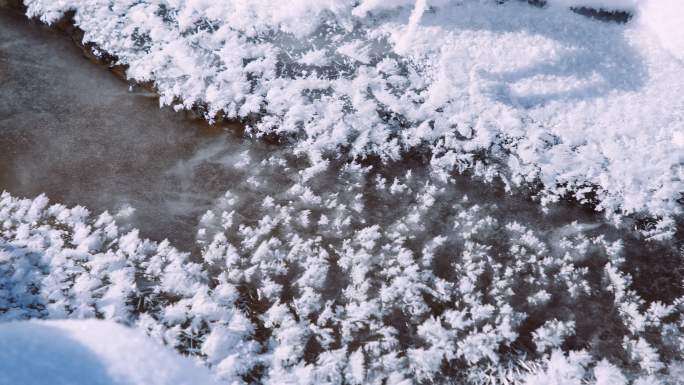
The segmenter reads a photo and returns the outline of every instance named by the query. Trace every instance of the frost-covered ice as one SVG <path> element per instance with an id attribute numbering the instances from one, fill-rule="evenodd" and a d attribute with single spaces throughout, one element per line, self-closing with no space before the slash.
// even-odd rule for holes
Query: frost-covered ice
<path id="1" fill-rule="evenodd" d="M 226 117 L 247 119 L 256 134 L 274 133 L 296 137 L 299 149 L 314 158 L 344 146 L 354 157 L 374 154 L 393 159 L 414 148 L 429 148 L 434 167 L 471 168 L 482 174 L 499 172 L 513 184 L 541 180 L 549 200 L 574 194 L 580 201 L 596 201 L 598 210 L 646 213 L 663 218 L 681 211 L 683 138 L 684 116 L 684 64 L 681 59 L 682 3 L 676 0 L 637 0 L 553 1 L 564 6 L 533 7 L 523 2 L 484 0 L 452 1 L 354 1 L 350 0 L 278 2 L 266 1 L 118 1 L 112 4 L 89 0 L 58 1 L 26 0 L 29 14 L 51 23 L 72 9 L 76 24 L 86 32 L 85 38 L 129 66 L 128 77 L 138 81 L 154 81 L 163 102 L 181 108 L 202 106 L 210 119 L 220 113 Z M 567 6 L 585 6 L 632 11 L 636 16 L 626 24 L 600 22 L 571 12 Z"/>
<path id="2" fill-rule="evenodd" d="M 634 12 L 638 10 L 640 5 L 646 1 L 642 0 L 548 0 L 548 4 L 566 7 L 588 7 L 594 9 L 608 11 L 627 11 Z"/>
<path id="3" fill-rule="evenodd" d="M 271 154 L 234 184 L 201 219 L 196 238 L 202 254 L 194 258 L 165 242 L 143 239 L 138 231 L 120 228 L 107 212 L 94 217 L 84 208 L 50 204 L 45 196 L 20 200 L 4 192 L 0 198 L 0 321 L 33 318 L 103 318 L 137 326 L 158 342 L 203 359 L 219 380 L 226 383 L 301 384 L 495 383 L 534 384 L 603 384 L 602 376 L 635 379 L 647 384 L 675 384 L 682 370 L 684 324 L 681 252 L 655 248 L 648 255 L 658 255 L 657 263 L 640 255 L 632 240 L 605 231 L 609 226 L 575 223 L 549 230 L 534 212 L 519 211 L 508 220 L 494 204 L 477 204 L 450 189 L 452 184 L 411 172 L 377 170 L 357 163 L 321 164 L 296 171 L 288 160 Z M 235 162 L 233 167 L 244 169 L 245 162 Z"/>
<path id="4" fill-rule="evenodd" d="M 681 1 L 675 0 L 644 0 L 640 6 L 639 11 L 639 21 L 657 35 L 664 47 L 674 56 L 683 61 L 684 61 L 684 33 L 682 29 L 684 25 L 684 6 Z M 676 141 L 680 148 L 684 147 L 680 139 Z M 679 132 L 681 136 L 683 130 L 681 128 Z"/>
<path id="5" fill-rule="evenodd" d="M 131 330 L 111 322 L 90 320 L 86 321 L 36 321 L 0 323 L 0 384 L 7 385 L 198 385 L 213 385 L 209 371 L 196 365 L 189 359 L 156 344 L 139 331 Z"/>
<path id="6" fill-rule="evenodd" d="M 680 154 L 672 149 L 684 141 L 675 123 L 681 114 L 673 78 L 682 67 L 661 44 L 669 34 L 652 32 L 646 19 L 625 24 L 607 24 L 578 16 L 560 7 L 538 9 L 519 3 L 389 1 L 338 2 L 118 1 L 114 3 L 87 1 L 27 1 L 30 10 L 52 20 L 71 7 L 88 37 L 126 62 L 136 80 L 155 80 L 164 101 L 207 102 L 209 108 L 252 118 L 255 132 L 298 133 L 298 146 L 309 158 L 283 151 L 260 151 L 256 145 L 237 148 L 216 140 L 179 159 L 170 172 L 191 185 L 207 175 L 196 171 L 207 165 L 219 178 L 211 193 L 220 190 L 192 235 L 198 248 L 194 255 L 120 224 L 109 212 L 94 214 L 84 207 L 50 203 L 44 194 L 25 200 L 7 193 L 0 194 L 0 320 L 101 318 L 138 328 L 157 342 L 202 360 L 221 384 L 372 384 L 679 385 L 684 372 L 684 276 L 681 243 L 660 243 L 606 224 L 593 215 L 550 203 L 546 208 L 503 192 L 539 168 L 541 177 L 584 170 L 617 190 L 598 196 L 606 206 L 623 205 L 638 192 L 651 212 L 676 213 L 675 195 L 681 188 L 677 167 L 660 170 Z M 382 154 L 385 162 L 329 157 L 329 150 L 346 143 L 352 155 Z M 491 182 L 488 186 L 449 172 L 454 163 L 478 172 Z M 512 166 L 498 182 L 487 156 L 499 157 Z M 664 182 L 653 196 L 635 188 L 647 178 Z M 628 154 L 630 134 L 638 136 L 641 152 Z M 651 123 L 653 137 L 637 135 L 641 124 Z M 605 159 L 609 143 L 619 161 Z M 433 151 L 399 152 L 426 145 Z M 643 157 L 658 162 L 646 170 Z M 623 185 L 611 185 L 619 170 Z M 658 227 L 648 235 L 660 239 Z"/>

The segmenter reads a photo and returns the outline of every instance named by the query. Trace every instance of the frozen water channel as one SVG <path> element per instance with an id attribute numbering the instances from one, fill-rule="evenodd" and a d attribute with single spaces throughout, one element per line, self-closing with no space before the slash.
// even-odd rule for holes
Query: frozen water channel
<path id="1" fill-rule="evenodd" d="M 170 110 L 159 110 L 157 102 L 149 93 L 139 90 L 129 91 L 128 85 L 115 77 L 103 68 L 88 61 L 69 38 L 38 24 L 27 21 L 23 15 L 3 11 L 0 15 L 0 96 L 0 187 L 20 196 L 33 196 L 45 192 L 51 200 L 71 205 L 83 205 L 94 211 L 108 210 L 113 213 L 132 206 L 136 210 L 127 219 L 151 238 L 167 237 L 184 245 L 192 241 L 192 231 L 187 231 L 200 212 L 206 210 L 214 194 L 226 186 L 206 172 L 199 183 L 189 186 L 173 172 L 175 166 L 209 144 L 223 142 L 226 151 L 235 152 L 249 148 L 253 151 L 266 151 L 266 146 L 253 142 L 247 143 L 232 133 L 198 123 Z M 197 164 L 198 170 L 207 165 Z"/>
<path id="2" fill-rule="evenodd" d="M 118 221 L 140 229 L 141 236 L 159 240 L 166 238 L 187 251 L 211 241 L 207 238 L 214 228 L 228 228 L 233 221 L 247 223 L 262 220 L 265 208 L 285 206 L 300 198 L 302 204 L 299 231 L 332 240 L 344 238 L 346 233 L 329 231 L 326 202 L 332 200 L 352 211 L 364 213 L 349 228 L 377 225 L 382 229 L 420 221 L 420 231 L 415 231 L 413 243 L 417 249 L 436 236 L 455 230 L 459 210 L 477 211 L 480 217 L 490 217 L 502 224 L 516 222 L 542 234 L 552 253 L 561 253 L 560 241 L 563 237 L 604 235 L 609 240 L 623 239 L 626 257 L 634 262 L 631 272 L 643 293 L 671 299 L 681 292 L 682 264 L 679 250 L 681 234 L 671 243 L 646 242 L 625 228 L 617 229 L 586 208 L 565 204 L 550 205 L 544 213 L 539 204 L 521 193 L 508 195 L 500 185 L 477 182 L 466 176 L 450 176 L 450 183 L 428 171 L 419 156 L 385 166 L 367 164 L 353 165 L 340 161 L 313 167 L 290 152 L 288 147 L 245 138 L 237 127 L 212 127 L 167 109 L 159 109 L 156 98 L 142 89 L 131 88 L 102 67 L 87 60 L 69 38 L 51 29 L 26 20 L 22 15 L 0 9 L 0 188 L 16 196 L 33 197 L 44 192 L 52 202 L 84 206 L 94 212 L 120 213 Z M 435 197 L 428 209 L 417 212 L 414 204 L 425 196 Z"/>

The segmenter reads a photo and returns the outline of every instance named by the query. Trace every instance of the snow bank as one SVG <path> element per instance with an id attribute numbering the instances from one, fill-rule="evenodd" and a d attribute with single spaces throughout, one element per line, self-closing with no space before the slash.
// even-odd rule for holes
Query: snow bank
<path id="1" fill-rule="evenodd" d="M 0 323 L 0 384 L 45 385 L 179 385 L 214 384 L 209 371 L 195 365 L 192 361 L 156 344 L 141 332 L 126 328 L 112 322 L 90 320 L 86 321 L 37 321 Z"/>
<path id="2" fill-rule="evenodd" d="M 111 5 L 92 0 L 25 0 L 30 15 L 52 23 L 68 10 L 75 10 L 75 23 L 85 31 L 85 38 L 129 66 L 128 77 L 138 81 L 153 81 L 161 94 L 160 102 L 181 109 L 201 106 L 210 120 L 218 114 L 251 122 L 251 132 L 296 138 L 298 149 L 314 158 L 346 147 L 352 156 L 379 155 L 385 159 L 395 159 L 413 148 L 428 148 L 433 154 L 432 165 L 444 168 L 471 168 L 480 173 L 500 173 L 511 183 L 520 184 L 541 180 L 549 200 L 569 195 L 598 204 L 598 210 L 646 213 L 666 217 L 681 211 L 680 194 L 684 190 L 681 139 L 684 122 L 684 63 L 677 59 L 682 36 L 678 1 L 585 1 L 598 6 L 629 9 L 635 3 L 643 22 L 607 23 L 583 17 L 563 7 L 534 7 L 514 0 L 499 4 L 494 0 L 440 1 L 300 1 L 275 4 L 271 1 L 117 1 Z"/>

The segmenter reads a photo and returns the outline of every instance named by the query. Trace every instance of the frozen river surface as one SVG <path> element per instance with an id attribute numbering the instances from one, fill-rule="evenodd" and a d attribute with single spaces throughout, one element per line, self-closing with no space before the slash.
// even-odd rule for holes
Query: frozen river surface
<path id="1" fill-rule="evenodd" d="M 34 196 L 44 192 L 52 201 L 85 206 L 94 211 L 108 210 L 113 213 L 129 207 L 136 209 L 129 219 L 147 235 L 154 238 L 167 237 L 182 243 L 192 242 L 192 234 L 186 230 L 200 212 L 206 211 L 214 192 L 226 188 L 209 175 L 204 175 L 201 181 L 190 186 L 173 171 L 175 166 L 209 144 L 221 140 L 227 151 L 266 150 L 260 143 L 246 142 L 233 134 L 192 121 L 170 110 L 160 110 L 156 99 L 146 91 L 130 90 L 128 85 L 111 74 L 104 68 L 88 61 L 69 38 L 38 24 L 29 22 L 22 15 L 0 11 L 0 155 L 0 188 L 20 196 Z"/>
<path id="2" fill-rule="evenodd" d="M 543 207 L 528 190 L 506 191 L 504 183 L 496 178 L 488 182 L 430 167 L 429 152 L 418 147 L 399 160 L 382 163 L 376 159 L 351 160 L 342 152 L 337 159 L 312 160 L 297 153 L 290 144 L 247 137 L 239 125 L 211 126 L 169 109 L 160 109 L 156 95 L 119 79 L 104 66 L 91 62 L 67 35 L 0 8 L 0 192 L 0 237 L 0 321 L 34 318 L 102 318 L 136 325 L 151 337 L 208 363 L 225 383 L 302 383 L 302 372 L 314 383 L 393 383 L 414 376 L 457 383 L 500 383 L 492 375 L 519 379 L 526 374 L 516 368 L 538 367 L 552 347 L 567 352 L 585 350 L 593 362 L 565 364 L 563 353 L 551 355 L 580 383 L 580 378 L 617 378 L 609 362 L 633 376 L 660 370 L 665 383 L 681 374 L 684 289 L 684 238 L 681 225 L 672 240 L 645 239 L 634 227 L 648 228 L 648 222 L 628 218 L 611 223 L 590 208 L 564 201 Z M 95 332 L 92 346 L 110 346 Z M 35 358 L 20 349 L 11 356 Z M 75 346 L 62 340 L 60 349 Z M 50 356 L 42 359 L 54 367 Z"/>
<path id="3" fill-rule="evenodd" d="M 331 197 L 352 210 L 363 210 L 362 220 L 350 227 L 376 224 L 385 229 L 399 222 L 419 218 L 422 225 L 415 244 L 452 230 L 459 209 L 477 207 L 481 216 L 490 216 L 500 223 L 519 223 L 543 235 L 553 253 L 561 238 L 582 233 L 624 240 L 626 256 L 635 262 L 632 274 L 644 284 L 643 290 L 664 290 L 670 298 L 681 291 L 681 234 L 671 243 L 647 242 L 628 231 L 616 229 L 588 209 L 571 205 L 551 205 L 545 213 L 539 204 L 520 194 L 506 194 L 499 185 L 482 183 L 465 176 L 452 176 L 450 183 L 443 183 L 428 171 L 421 159 L 412 159 L 360 172 L 342 162 L 333 162 L 317 171 L 292 154 L 287 147 L 244 138 L 237 127 L 212 127 L 167 109 L 159 109 L 155 95 L 127 84 L 107 71 L 105 67 L 90 62 L 67 36 L 27 20 L 21 15 L 0 9 L 0 188 L 16 196 L 33 197 L 45 192 L 52 202 L 84 206 L 96 213 L 107 210 L 118 214 L 119 222 L 138 228 L 143 236 L 158 240 L 167 238 L 182 249 L 192 250 L 201 244 L 212 221 L 232 204 L 236 221 L 259 221 L 264 215 L 264 198 L 273 197 L 276 202 L 292 203 L 292 196 L 315 196 L 309 200 L 311 221 L 317 220 L 316 197 Z M 426 186 L 435 186 L 438 198 L 428 211 L 416 217 L 412 205 L 425 194 Z M 345 235 L 321 232 L 320 236 L 341 239 Z M 310 191 L 301 190 L 302 180 Z M 310 232 L 319 231 L 303 225 Z"/>

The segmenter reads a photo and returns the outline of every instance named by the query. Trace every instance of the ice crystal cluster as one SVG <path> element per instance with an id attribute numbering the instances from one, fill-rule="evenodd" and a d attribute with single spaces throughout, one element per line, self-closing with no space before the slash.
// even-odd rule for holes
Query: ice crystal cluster
<path id="1" fill-rule="evenodd" d="M 181 109 L 198 108 L 211 120 L 218 116 L 246 120 L 254 133 L 294 139 L 299 149 L 315 158 L 343 150 L 355 157 L 375 155 L 394 160 L 415 149 L 430 151 L 434 167 L 482 169 L 492 159 L 502 166 L 495 170 L 514 184 L 541 182 L 546 199 L 573 196 L 607 212 L 644 213 L 664 219 L 659 226 L 667 230 L 672 213 L 681 211 L 684 141 L 684 31 L 684 5 L 678 0 L 551 0 L 543 8 L 512 0 L 336 0 L 258 1 L 219 0 L 24 0 L 29 14 L 50 24 L 72 10 L 75 23 L 85 32 L 84 40 L 128 66 L 128 75 L 133 81 L 153 83 L 161 96 L 161 103 Z M 583 7 L 632 12 L 632 19 L 622 24 L 592 19 L 572 12 Z"/>
<path id="2" fill-rule="evenodd" d="M 136 326 L 158 341 L 205 362 L 222 383 L 297 384 L 640 384 L 677 384 L 684 370 L 684 298 L 679 282 L 652 290 L 631 278 L 624 241 L 593 226 L 570 223 L 550 232 L 542 226 L 526 225 L 498 213 L 496 205 L 474 204 L 465 193 L 453 193 L 456 182 L 395 166 L 391 174 L 381 167 L 350 162 L 314 164 L 273 155 L 255 161 L 245 152 L 232 167 L 243 177 L 202 216 L 197 234 L 198 251 L 192 254 L 179 251 L 167 241 L 155 242 L 141 238 L 136 230 L 122 229 L 108 212 L 94 217 L 84 208 L 49 204 L 46 196 L 23 200 L 4 193 L 0 199 L 0 319 L 51 318 L 102 318 Z"/>

